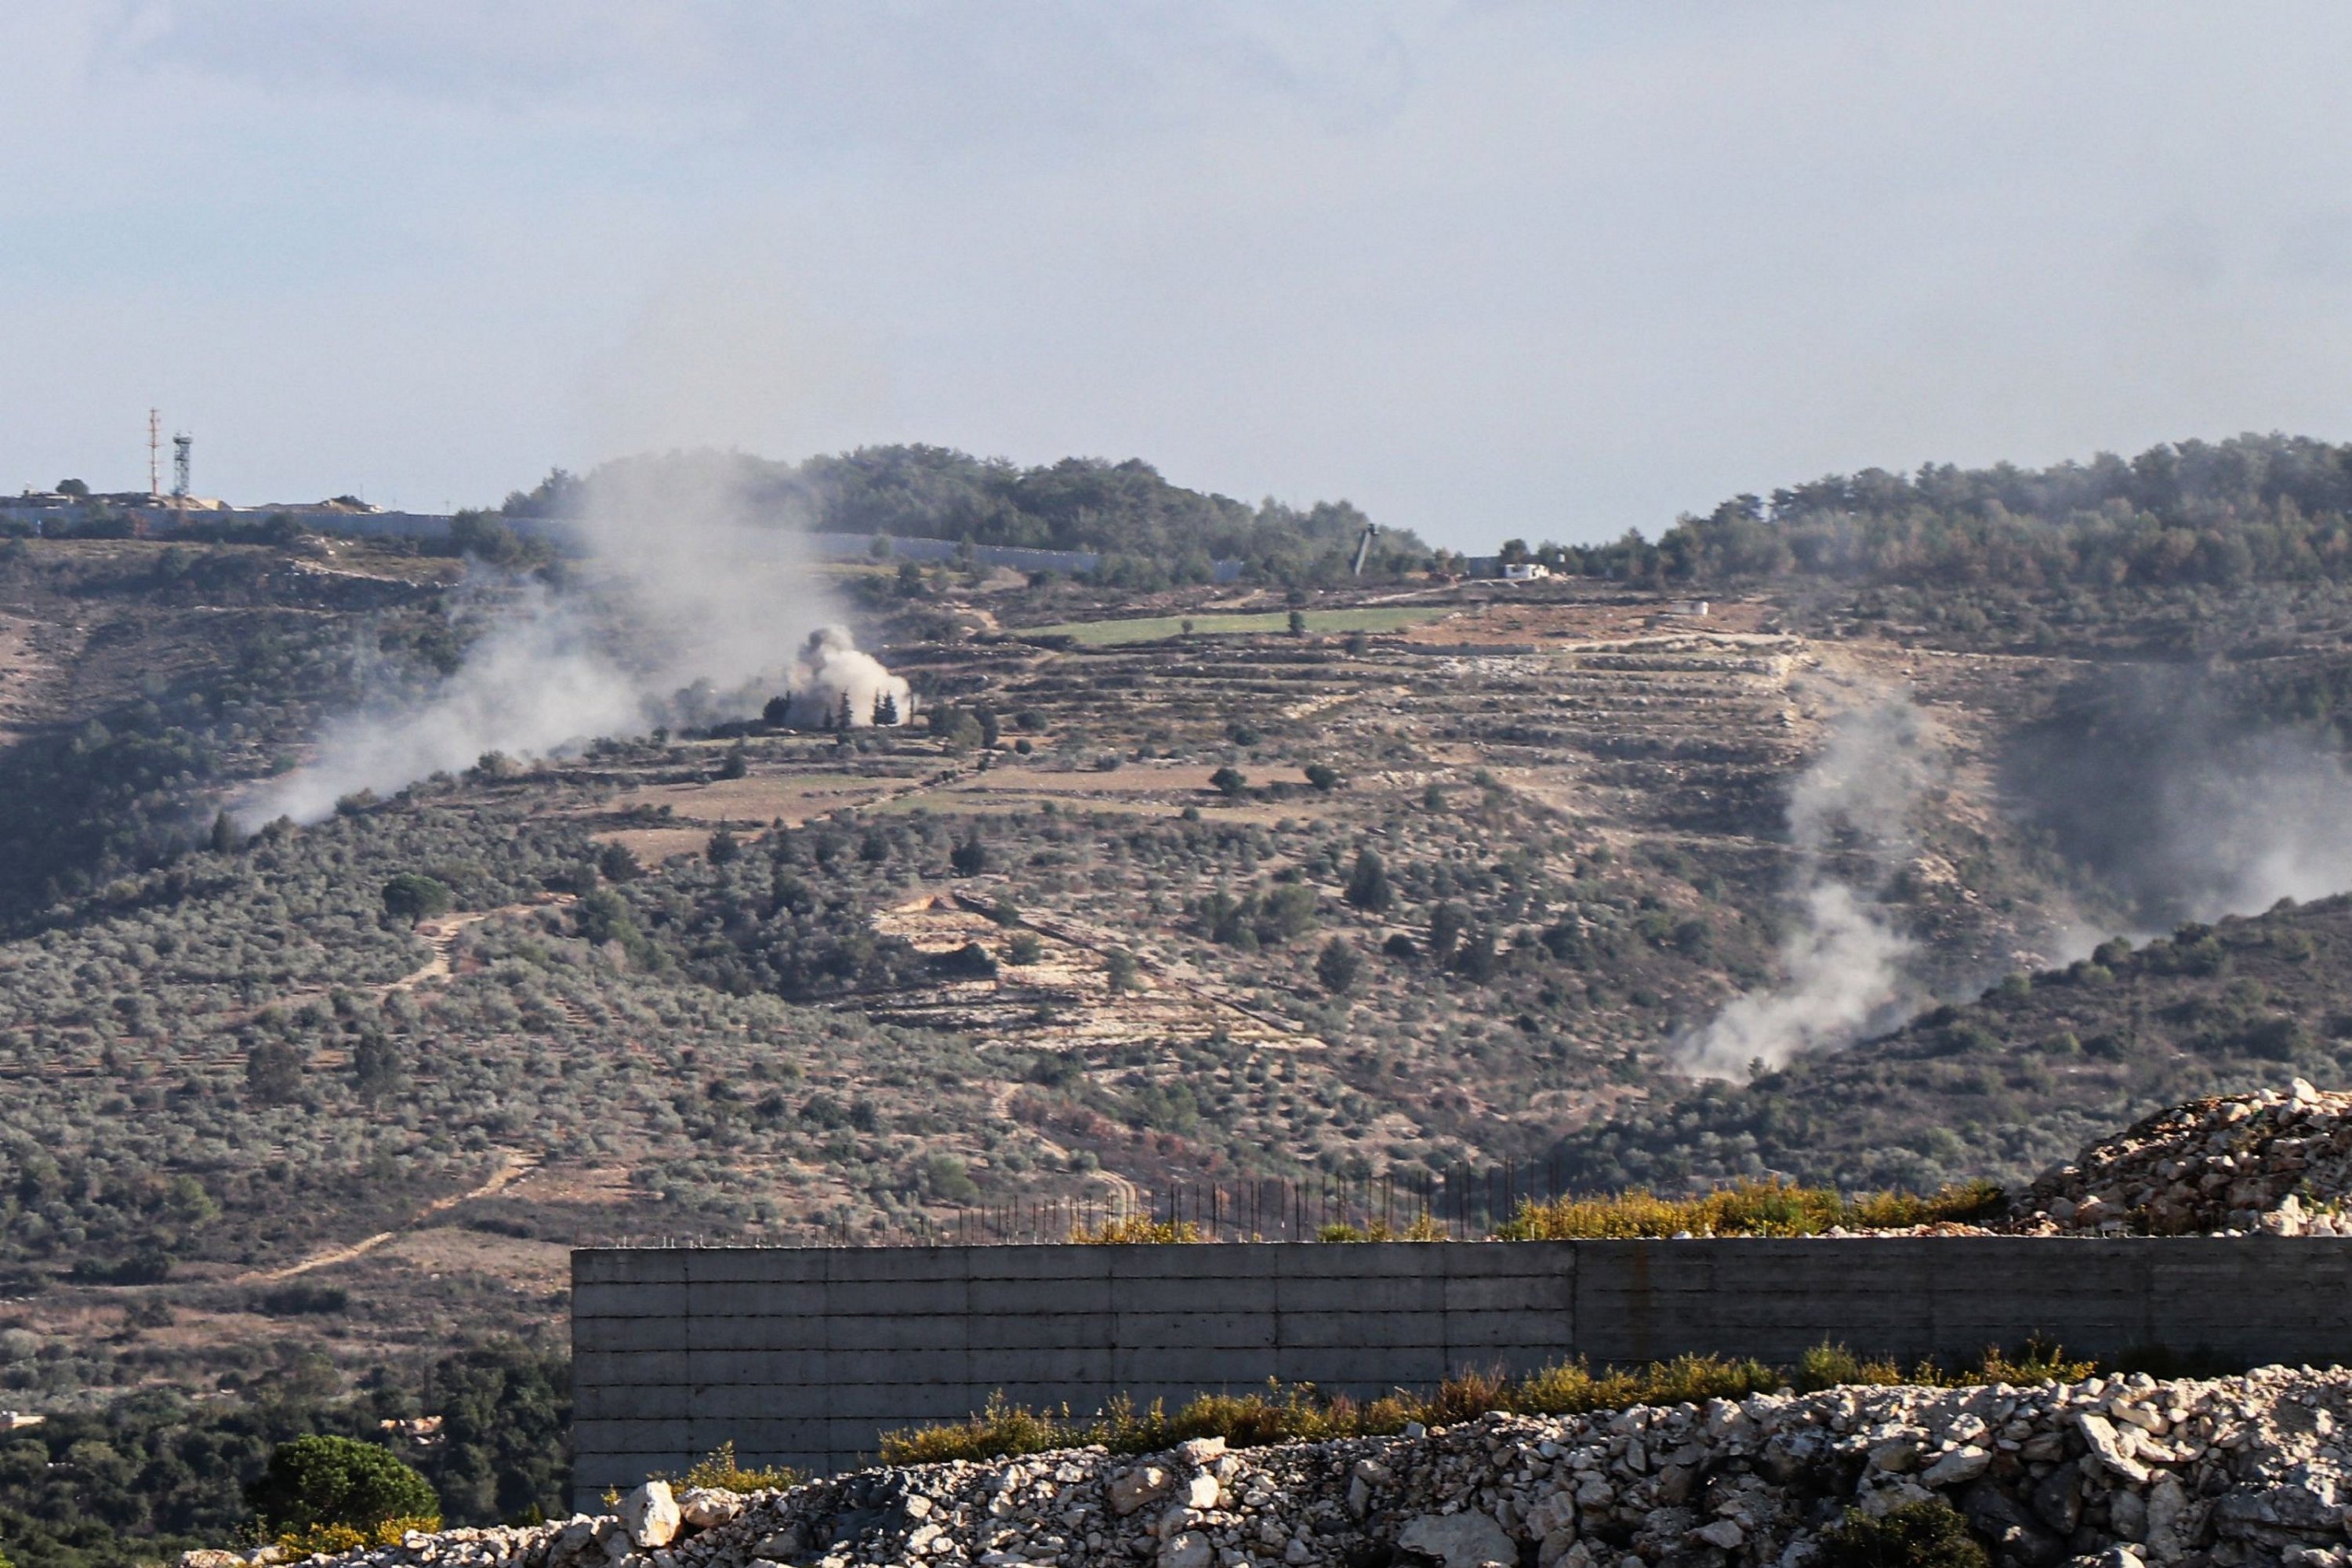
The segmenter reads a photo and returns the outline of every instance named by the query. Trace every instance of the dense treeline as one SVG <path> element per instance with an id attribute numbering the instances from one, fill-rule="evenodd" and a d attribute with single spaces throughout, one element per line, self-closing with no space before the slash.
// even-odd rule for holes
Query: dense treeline
<path id="1" fill-rule="evenodd" d="M 0 1544 L 20 1568 L 102 1568 L 155 1560 L 179 1549 L 232 1544 L 252 1519 L 244 1493 L 278 1442 L 314 1433 L 386 1442 L 432 1482 L 450 1524 L 487 1524 L 535 1516 L 562 1517 L 569 1504 L 570 1366 L 565 1356 L 508 1341 L 445 1356 L 418 1373 L 383 1372 L 357 1397 L 338 1397 L 331 1369 L 298 1354 L 232 1405 L 195 1404 L 175 1390 L 153 1390 L 125 1397 L 99 1413 L 59 1415 L 0 1441 Z M 384 1432 L 381 1424 L 424 1415 L 444 1417 L 428 1442 Z"/>
<path id="2" fill-rule="evenodd" d="M 1685 516 L 1654 543 L 1636 536 L 1592 548 L 1547 546 L 1540 553 L 1556 564 L 1598 575 L 1701 582 L 1807 575 L 1910 586 L 2161 587 L 2344 579 L 2352 575 L 2352 446 L 2251 433 L 2215 444 L 2193 440 L 2155 447 L 2128 460 L 2111 453 L 2033 471 L 2005 463 L 1977 470 L 1928 463 L 1909 476 L 1874 468 L 1726 500 L 1704 517 Z"/>
<path id="3" fill-rule="evenodd" d="M 607 465 L 583 480 L 559 470 L 530 492 L 511 494 L 501 510 L 509 517 L 560 516 L 585 505 L 592 488 L 611 483 L 634 498 L 706 492 L 715 482 L 754 507 L 824 531 L 968 541 L 976 544 L 1097 552 L 1107 581 L 1135 586 L 1210 580 L 1213 561 L 1234 558 L 1268 581 L 1305 581 L 1344 574 L 1369 519 L 1347 500 L 1319 501 L 1303 510 L 1269 499 L 1257 506 L 1172 484 L 1147 462 L 1073 458 L 1031 468 L 935 446 L 868 447 L 794 465 L 717 454 L 635 458 Z M 1392 571 L 1425 564 L 1431 552 L 1409 531 L 1379 535 L 1368 570 Z"/>

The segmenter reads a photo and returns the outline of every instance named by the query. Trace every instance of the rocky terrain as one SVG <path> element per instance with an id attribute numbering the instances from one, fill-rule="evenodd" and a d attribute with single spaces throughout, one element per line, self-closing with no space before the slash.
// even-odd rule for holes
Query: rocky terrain
<path id="1" fill-rule="evenodd" d="M 2231 1379 L 2159 1382 L 2141 1375 L 2030 1387 L 1855 1387 L 1558 1419 L 1500 1416 L 1388 1438 L 1232 1451 L 1213 1437 L 1140 1458 L 1080 1449 L 998 1463 L 880 1469 L 750 1498 L 652 1483 L 625 1498 L 615 1514 L 525 1529 L 456 1531 L 341 1558 L 351 1568 L 745 1568 L 762 1562 L 837 1568 L 914 1564 L 1140 1564 L 1169 1568 L 1406 1563 L 1549 1568 L 1803 1564 L 1823 1531 L 1856 1508 L 1870 1515 L 1932 1499 L 1949 1503 L 2001 1564 L 2339 1564 L 2352 1559 L 2351 1374 L 2273 1367 Z M 183 1568 L 230 1568 L 230 1553 L 196 1553 Z"/>
<path id="2" fill-rule="evenodd" d="M 2015 1199 L 2012 1227 L 2040 1234 L 2179 1234 L 2221 1232 L 2336 1236 L 2352 1234 L 2343 1205 L 2352 1188 L 2352 1093 L 2323 1090 L 2297 1078 L 2286 1091 L 2201 1100 L 2158 1113 L 2088 1148 L 2073 1163 L 2043 1174 Z"/>

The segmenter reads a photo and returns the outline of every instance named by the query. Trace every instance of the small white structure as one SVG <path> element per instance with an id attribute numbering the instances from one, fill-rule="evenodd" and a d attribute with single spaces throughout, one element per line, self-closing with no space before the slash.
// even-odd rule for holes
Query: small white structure
<path id="1" fill-rule="evenodd" d="M 1503 580 L 1516 582 L 1531 582 L 1548 578 L 1551 575 L 1550 569 L 1543 563 L 1530 561 L 1507 563 L 1502 566 Z"/>
<path id="2" fill-rule="evenodd" d="M 11 1431 L 42 1425 L 47 1420 L 45 1415 L 34 1414 L 21 1413 L 11 1410 L 0 1410 L 0 1431 Z"/>
<path id="3" fill-rule="evenodd" d="M 1704 600 L 1682 600 L 1670 603 L 1666 607 L 1664 613 L 1671 616 L 1699 618 L 1708 617 L 1710 611 L 1710 602 Z"/>

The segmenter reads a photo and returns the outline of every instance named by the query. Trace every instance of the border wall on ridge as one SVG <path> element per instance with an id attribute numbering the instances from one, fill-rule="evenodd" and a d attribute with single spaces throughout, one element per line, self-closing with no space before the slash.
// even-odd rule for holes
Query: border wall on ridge
<path id="1" fill-rule="evenodd" d="M 2252 1363 L 2352 1361 L 2352 1239 L 2251 1237 L 2109 1240 L 2007 1237 L 1142 1246 L 585 1249 L 573 1253 L 574 1492 L 587 1502 L 658 1469 L 676 1473 L 730 1439 L 740 1460 L 827 1473 L 868 1461 L 880 1432 L 976 1412 L 992 1395 L 1089 1414 L 1117 1395 L 1177 1403 L 1200 1391 L 1245 1391 L 1276 1378 L 1362 1396 L 1434 1384 L 1465 1366 L 1525 1371 L 1570 1356 L 1624 1364 L 1696 1351 L 1789 1363 L 1827 1339 L 1866 1353 L 1958 1358 L 2038 1333 L 2084 1355 L 2155 1346 Z"/>

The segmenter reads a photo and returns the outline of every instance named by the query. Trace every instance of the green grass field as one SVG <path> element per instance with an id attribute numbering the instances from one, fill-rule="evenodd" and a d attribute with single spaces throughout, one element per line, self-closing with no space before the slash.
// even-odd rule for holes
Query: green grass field
<path id="1" fill-rule="evenodd" d="M 1087 647 L 1110 647 L 1184 636 L 1188 623 L 1192 635 L 1241 635 L 1286 632 L 1288 611 L 1254 614 L 1219 614 L 1076 622 L 1025 629 L 1030 635 L 1068 637 Z M 1306 612 L 1306 624 L 1309 632 L 1391 631 L 1435 618 L 1448 612 L 1441 607 L 1384 607 Z"/>

